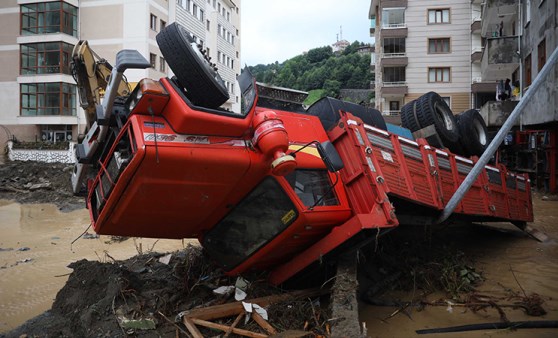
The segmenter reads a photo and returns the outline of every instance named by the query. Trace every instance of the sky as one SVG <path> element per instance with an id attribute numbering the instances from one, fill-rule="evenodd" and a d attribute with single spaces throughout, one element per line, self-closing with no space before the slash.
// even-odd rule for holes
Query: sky
<path id="1" fill-rule="evenodd" d="M 242 66 L 247 65 L 268 64 L 277 61 L 281 62 L 314 48 L 330 45 L 335 42 L 342 26 L 342 38 L 350 42 L 357 40 L 366 43 L 371 43 L 372 39 L 369 32 L 370 22 L 368 15 L 370 0 L 347 0 L 343 1 L 333 0 L 241 0 L 241 58 Z"/>

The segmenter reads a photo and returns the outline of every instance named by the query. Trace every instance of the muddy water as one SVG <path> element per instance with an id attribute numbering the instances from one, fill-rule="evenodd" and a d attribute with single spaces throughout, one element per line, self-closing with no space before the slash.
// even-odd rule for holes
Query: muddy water
<path id="1" fill-rule="evenodd" d="M 545 300 L 543 307 L 547 312 L 546 316 L 538 317 L 527 316 L 521 309 L 505 309 L 506 316 L 511 321 L 558 320 L 558 201 L 541 201 L 539 196 L 535 200 L 535 221 L 532 225 L 547 234 L 551 239 L 545 243 L 540 243 L 523 235 L 512 226 L 505 224 L 497 225 L 498 230 L 481 227 L 472 227 L 462 230 L 456 234 L 456 238 L 448 238 L 448 241 L 454 241 L 468 255 L 476 259 L 476 270 L 481 270 L 486 280 L 479 288 L 479 293 L 495 297 L 504 297 L 510 294 L 506 289 L 522 294 L 524 289 L 526 294 L 537 293 Z M 446 306 L 436 307 L 427 307 L 423 310 L 408 309 L 408 316 L 402 313 L 387 319 L 398 308 L 363 305 L 360 311 L 360 320 L 366 322 L 369 337 L 409 337 L 413 336 L 432 337 L 558 337 L 558 329 L 525 329 L 513 331 L 505 330 L 491 330 L 423 335 L 417 335 L 414 330 L 483 323 L 500 322 L 500 316 L 496 309 L 489 309 L 475 313 L 455 306 L 450 310 Z M 412 293 L 393 293 L 383 297 L 407 301 L 413 298 Z M 427 297 L 432 301 L 444 299 L 444 295 L 438 294 Z M 513 301 L 502 300 L 498 303 L 512 303 Z M 508 231 L 501 232 L 502 228 Z"/>
<path id="2" fill-rule="evenodd" d="M 62 213 L 53 205 L 24 205 L 0 200 L 0 333 L 9 330 L 50 308 L 56 294 L 65 283 L 71 270 L 66 266 L 71 262 L 83 259 L 106 261 L 113 259 L 125 259 L 137 254 L 139 249 L 145 252 L 152 249 L 161 252 L 173 251 L 183 248 L 187 243 L 177 240 L 130 239 L 119 243 L 110 243 L 109 236 L 102 236 L 97 239 L 79 239 L 71 246 L 71 242 L 82 234 L 89 224 L 89 216 L 87 210 L 79 210 L 69 213 Z"/>

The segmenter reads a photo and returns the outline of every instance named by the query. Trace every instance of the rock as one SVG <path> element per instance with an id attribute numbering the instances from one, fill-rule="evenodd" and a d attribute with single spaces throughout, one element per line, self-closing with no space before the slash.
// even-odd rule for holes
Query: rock
<path id="1" fill-rule="evenodd" d="M 31 249 L 28 247 L 22 247 L 18 249 L 16 250 L 18 251 L 28 251 Z"/>

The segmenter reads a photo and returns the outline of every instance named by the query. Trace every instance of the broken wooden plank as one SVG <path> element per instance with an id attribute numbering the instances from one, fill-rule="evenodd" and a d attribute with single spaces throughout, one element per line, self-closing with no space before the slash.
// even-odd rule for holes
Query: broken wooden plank
<path id="1" fill-rule="evenodd" d="M 245 315 L 244 313 L 240 313 L 236 318 L 233 323 L 229 328 L 227 331 L 224 336 L 225 338 L 227 337 L 232 333 L 232 329 L 236 327 L 240 321 L 244 316 Z"/>
<path id="2" fill-rule="evenodd" d="M 231 316 L 237 315 L 245 311 L 242 302 L 234 302 L 225 304 L 218 305 L 190 310 L 183 313 L 184 317 L 201 319 L 204 320 L 209 320 Z M 316 288 L 314 289 L 300 290 L 288 293 L 259 298 L 248 300 L 244 300 L 245 303 L 252 303 L 260 305 L 262 307 L 266 307 L 273 304 L 298 299 L 318 296 L 329 293 L 331 290 Z"/>
<path id="3" fill-rule="evenodd" d="M 252 313 L 252 317 L 257 324 L 259 325 L 271 335 L 275 335 L 278 333 L 277 332 L 274 327 L 269 324 L 260 314 L 255 311 Z"/>
<path id="4" fill-rule="evenodd" d="M 184 317 L 183 320 L 184 323 L 189 332 L 191 333 L 194 338 L 203 338 L 203 336 L 196 326 L 193 321 L 189 318 Z"/>
<path id="5" fill-rule="evenodd" d="M 185 322 L 187 319 L 197 325 L 203 326 L 208 328 L 217 329 L 222 331 L 227 332 L 230 327 L 226 325 L 219 324 L 208 321 L 195 318 L 184 318 Z M 266 338 L 269 336 L 267 335 L 237 328 L 232 328 L 232 333 L 248 337 L 257 338 Z"/>

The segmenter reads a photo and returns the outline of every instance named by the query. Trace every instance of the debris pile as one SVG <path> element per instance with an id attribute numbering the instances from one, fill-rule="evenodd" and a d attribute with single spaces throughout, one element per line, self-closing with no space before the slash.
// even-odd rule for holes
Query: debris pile
<path id="1" fill-rule="evenodd" d="M 72 165 L 57 163 L 43 163 L 30 161 L 24 162 L 18 161 L 14 161 L 0 165 L 0 199 L 14 200 L 20 203 L 51 203 L 56 204 L 62 211 L 71 211 L 85 206 L 83 197 L 74 196 L 71 190 L 71 185 L 70 181 Z"/>
<path id="2" fill-rule="evenodd" d="M 255 338 L 289 330 L 295 336 L 314 335 L 325 335 L 329 329 L 326 322 L 330 317 L 326 302 L 320 302 L 320 295 L 328 294 L 326 289 L 317 289 L 285 293 L 265 283 L 263 276 L 248 276 L 243 286 L 247 297 L 242 302 L 235 301 L 235 292 L 226 292 L 219 295 L 214 290 L 237 284 L 237 279 L 225 275 L 205 257 L 200 247 L 190 245 L 185 250 L 168 254 L 150 253 L 133 257 L 125 261 L 102 262 L 82 260 L 73 263 L 69 266 L 74 270 L 66 284 L 58 293 L 51 310 L 27 322 L 12 332 L 7 333 L 7 337 L 32 336 L 36 335 L 61 337 L 80 336 L 111 337 L 133 335 L 139 337 L 164 337 L 187 336 L 202 337 L 228 333 L 251 332 Z"/>

